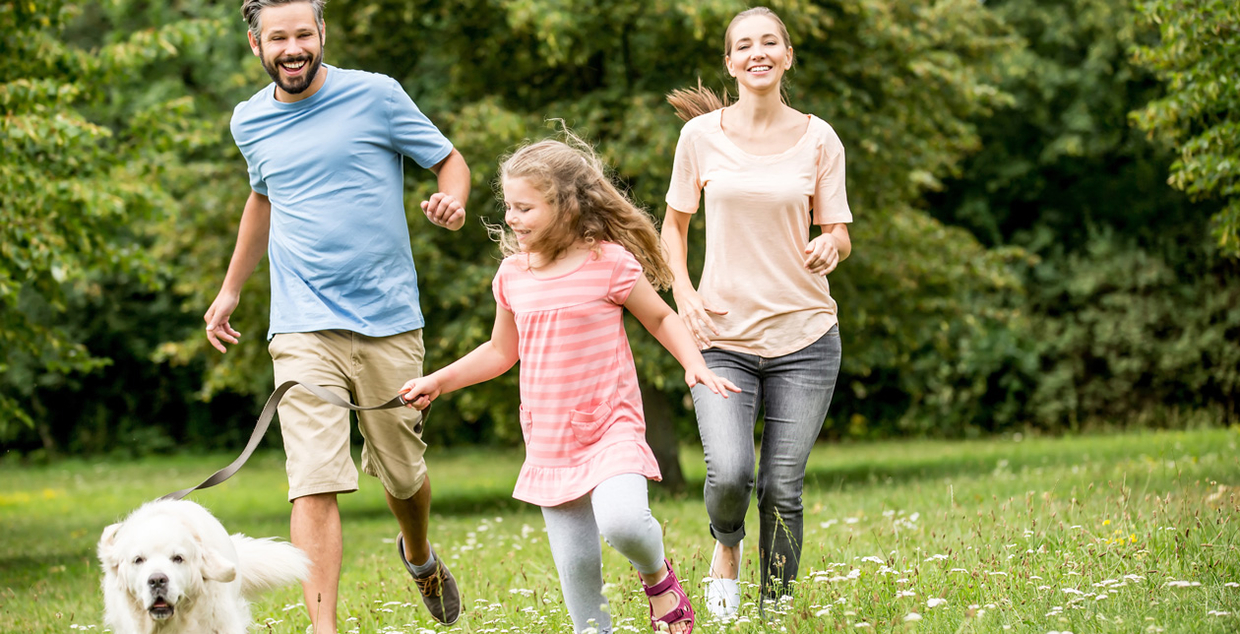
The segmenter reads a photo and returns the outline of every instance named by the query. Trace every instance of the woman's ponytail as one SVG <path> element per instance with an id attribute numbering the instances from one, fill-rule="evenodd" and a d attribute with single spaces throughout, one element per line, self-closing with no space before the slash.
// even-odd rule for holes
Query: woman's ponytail
<path id="1" fill-rule="evenodd" d="M 695 117 L 720 109 L 729 105 L 730 101 L 726 91 L 720 94 L 704 86 L 699 77 L 697 88 L 675 89 L 666 96 L 668 103 L 672 105 L 679 117 L 686 122 Z"/>

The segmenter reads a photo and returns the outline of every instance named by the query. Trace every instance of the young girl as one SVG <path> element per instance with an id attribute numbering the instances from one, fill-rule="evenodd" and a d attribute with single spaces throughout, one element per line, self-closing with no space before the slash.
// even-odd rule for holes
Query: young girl
<path id="1" fill-rule="evenodd" d="M 803 518 L 801 499 L 806 463 L 830 404 L 842 358 L 836 308 L 826 276 L 852 251 L 847 224 L 853 220 L 845 195 L 844 148 L 831 126 L 782 102 L 782 77 L 793 66 L 793 52 L 784 23 L 768 8 L 758 7 L 737 14 L 725 33 L 725 67 L 736 80 L 738 100 L 730 106 L 707 89 L 674 91 L 668 98 L 685 123 L 676 151 L 662 232 L 675 275 L 673 294 L 679 313 L 700 345 L 709 367 L 742 387 L 743 395 L 727 401 L 699 388 L 692 391 L 707 464 L 705 499 L 712 534 L 717 541 L 706 591 L 709 612 L 722 617 L 735 614 L 740 602 L 738 583 L 745 518 L 755 481 L 754 427 L 760 407 L 765 415 L 756 485 L 760 520 L 760 586 L 763 600 L 789 595 L 800 562 Z M 686 269 L 688 224 L 705 191 L 706 260 L 698 289 Z M 819 225 L 819 235 L 811 239 L 810 224 Z"/>
<path id="2" fill-rule="evenodd" d="M 520 418 L 527 456 L 513 493 L 515 498 L 541 506 L 569 614 L 577 632 L 593 626 L 601 633 L 611 632 L 611 620 L 602 590 L 600 534 L 636 567 L 650 601 L 652 626 L 686 634 L 692 631 L 695 616 L 685 592 L 664 555 L 660 526 L 648 508 L 647 479 L 660 479 L 658 466 L 645 438 L 645 426 L 635 366 L 623 325 L 623 311 L 626 307 L 684 367 L 686 383 L 723 396 L 737 387 L 708 370 L 694 340 L 676 314 L 659 298 L 654 285 L 665 287 L 672 279 L 652 219 L 628 200 L 606 177 L 602 164 L 588 147 L 570 135 L 573 145 L 547 140 L 521 148 L 500 165 L 507 231 L 499 239 L 505 256 L 492 285 L 498 306 L 491 340 L 442 370 L 407 382 L 402 391 L 410 405 L 422 409 L 439 395 L 502 375 L 520 359 Z"/>

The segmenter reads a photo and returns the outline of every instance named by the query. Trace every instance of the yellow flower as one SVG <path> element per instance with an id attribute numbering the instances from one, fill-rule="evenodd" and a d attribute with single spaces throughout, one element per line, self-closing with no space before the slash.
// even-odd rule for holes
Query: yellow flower
<path id="1" fill-rule="evenodd" d="M 1105 526 L 1110 524 L 1110 520 L 1108 519 L 1106 520 L 1104 520 L 1103 525 Z"/>

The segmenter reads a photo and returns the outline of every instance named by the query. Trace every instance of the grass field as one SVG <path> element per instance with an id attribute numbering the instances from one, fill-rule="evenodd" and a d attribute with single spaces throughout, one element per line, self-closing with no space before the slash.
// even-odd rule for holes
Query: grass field
<path id="1" fill-rule="evenodd" d="M 763 620 L 751 602 L 732 623 L 700 621 L 697 632 L 822 632 L 828 630 L 922 632 L 1240 632 L 1240 428 L 1177 432 L 956 442 L 919 441 L 821 446 L 815 452 L 807 475 L 805 548 L 796 598 L 786 609 Z M 538 512 L 508 497 L 522 456 L 517 452 L 431 451 L 434 494 L 432 540 L 461 580 L 467 612 L 453 628 L 437 627 L 417 601 L 411 581 L 395 559 L 395 528 L 376 480 L 364 479 L 360 492 L 341 498 L 346 547 L 341 593 L 341 632 L 571 632 Z M 0 633 L 102 631 L 100 575 L 93 549 L 101 530 L 145 501 L 200 480 L 232 459 L 228 455 L 150 459 L 138 463 L 68 462 L 37 468 L 0 467 Z M 191 497 L 214 511 L 231 531 L 258 536 L 288 536 L 282 455 L 260 455 L 228 483 Z M 655 493 L 652 509 L 665 527 L 667 552 L 699 598 L 710 545 L 700 493 L 701 454 L 682 453 L 692 492 L 681 499 Z M 618 632 L 648 632 L 647 609 L 635 572 L 613 551 L 605 547 L 604 569 Z M 285 588 L 255 605 L 258 632 L 304 632 L 308 623 L 297 588 Z M 755 582 L 756 545 L 749 541 L 743 581 Z M 743 591 L 750 602 L 757 592 L 751 582 Z M 751 508 L 750 535 L 758 535 Z"/>

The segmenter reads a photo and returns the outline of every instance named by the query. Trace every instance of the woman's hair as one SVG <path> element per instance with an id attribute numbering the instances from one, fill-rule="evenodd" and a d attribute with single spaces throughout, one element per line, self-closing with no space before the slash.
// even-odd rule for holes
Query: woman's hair
<path id="1" fill-rule="evenodd" d="M 681 119 L 686 121 L 701 115 L 727 106 L 731 102 L 726 90 L 720 94 L 703 86 L 699 77 L 697 88 L 676 89 L 667 95 L 667 100 L 674 108 Z M 730 22 L 725 32 L 724 45 L 724 53 L 725 59 L 730 55 L 733 43 L 732 33 L 736 24 L 747 18 L 760 15 L 769 17 L 777 24 L 780 36 L 786 46 L 791 46 L 791 40 L 786 27 L 781 18 L 767 7 L 759 6 L 738 13 Z"/>
<path id="2" fill-rule="evenodd" d="M 565 142 L 550 139 L 528 144 L 518 149 L 501 162 L 498 175 L 500 188 L 504 180 L 522 178 L 541 193 L 553 216 L 544 229 L 531 236 L 526 250 L 538 253 L 543 262 L 553 262 L 581 239 L 596 249 L 598 241 L 610 241 L 622 246 L 636 257 L 649 281 L 657 290 L 670 287 L 673 277 L 664 252 L 660 235 L 651 216 L 632 202 L 613 183 L 604 164 L 586 142 L 565 128 Z M 499 242 L 505 257 L 522 251 L 512 234 L 503 230 L 503 226 L 491 226 L 492 234 Z"/>

